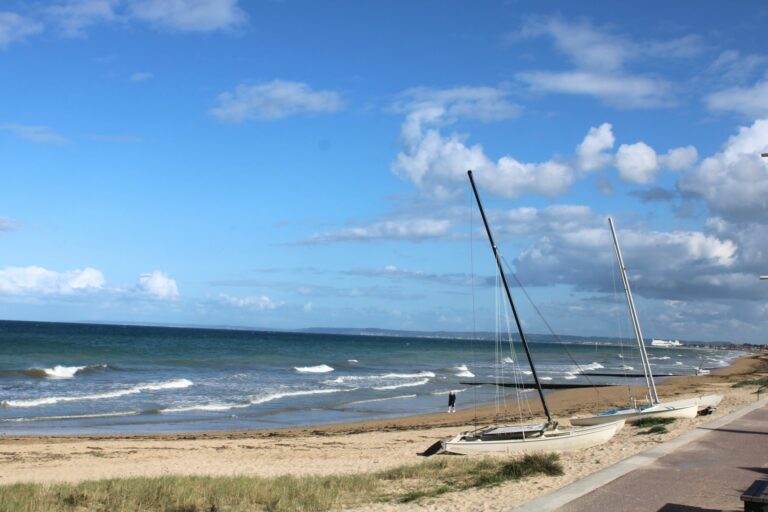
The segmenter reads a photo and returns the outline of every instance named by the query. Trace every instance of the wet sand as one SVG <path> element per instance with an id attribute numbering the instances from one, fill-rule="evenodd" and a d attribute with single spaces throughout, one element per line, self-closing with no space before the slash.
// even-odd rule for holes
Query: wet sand
<path id="1" fill-rule="evenodd" d="M 440 413 L 364 422 L 245 432 L 217 432 L 167 435 L 0 437 L 0 485 L 21 482 L 78 481 L 119 477 L 176 474 L 234 475 L 337 474 L 373 471 L 424 460 L 416 454 L 437 440 L 503 417 L 506 422 L 539 418 L 543 413 L 534 392 L 524 401 L 473 408 L 470 404 L 472 392 L 461 394 L 456 414 Z M 566 474 L 559 477 L 538 477 L 524 483 L 510 483 L 494 488 L 456 493 L 406 506 L 377 504 L 360 510 L 411 510 L 416 507 L 426 510 L 502 510 L 568 484 L 591 473 L 730 412 L 756 399 L 754 387 L 732 388 L 733 382 L 768 375 L 768 354 L 738 358 L 729 367 L 707 376 L 668 378 L 657 388 L 664 401 L 716 393 L 725 396 L 714 415 L 677 421 L 669 427 L 669 434 L 637 435 L 638 428 L 627 426 L 608 443 L 590 449 L 561 455 Z M 630 391 L 637 397 L 643 396 L 642 389 L 619 386 L 609 388 L 561 390 L 547 395 L 554 417 L 566 425 L 568 417 L 626 405 Z"/>

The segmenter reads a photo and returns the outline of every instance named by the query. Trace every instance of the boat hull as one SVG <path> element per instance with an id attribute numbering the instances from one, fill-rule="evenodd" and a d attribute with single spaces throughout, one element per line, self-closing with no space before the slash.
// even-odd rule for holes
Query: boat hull
<path id="1" fill-rule="evenodd" d="M 647 418 L 664 418 L 687 419 L 695 418 L 698 412 L 698 404 L 694 403 L 675 405 L 665 403 L 656 405 L 645 409 L 633 409 L 635 408 L 622 409 L 610 414 L 603 414 L 581 418 L 572 418 L 569 420 L 572 426 L 590 426 L 603 424 L 622 419 L 627 423 L 632 424 Z"/>
<path id="2" fill-rule="evenodd" d="M 444 443 L 444 450 L 450 453 L 466 455 L 489 453 L 521 454 L 539 452 L 563 452 L 587 448 L 607 442 L 625 425 L 623 419 L 613 422 L 585 428 L 569 429 L 550 431 L 539 437 L 531 437 L 523 439 L 491 440 L 469 440 L 465 438 L 465 434 L 460 434 Z"/>
<path id="3" fill-rule="evenodd" d="M 665 402 L 665 405 L 669 405 L 677 407 L 688 406 L 693 404 L 697 406 L 698 410 L 701 410 L 709 408 L 715 408 L 719 404 L 723 397 L 722 395 L 704 395 L 706 396 L 694 397 L 696 398 L 678 400 L 670 402 Z"/>

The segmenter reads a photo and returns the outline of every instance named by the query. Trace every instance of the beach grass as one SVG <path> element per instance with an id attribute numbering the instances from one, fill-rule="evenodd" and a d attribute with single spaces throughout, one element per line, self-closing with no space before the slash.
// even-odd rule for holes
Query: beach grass
<path id="1" fill-rule="evenodd" d="M 673 423 L 677 420 L 674 418 L 667 418 L 649 417 L 647 418 L 643 418 L 632 425 L 636 428 L 645 428 L 659 426 L 668 425 Z"/>
<path id="2" fill-rule="evenodd" d="M 734 388 L 737 388 L 749 386 L 758 386 L 763 387 L 768 386 L 768 377 L 762 377 L 762 378 L 743 380 L 738 382 L 733 385 Z"/>
<path id="3" fill-rule="evenodd" d="M 220 477 L 198 476 L 169 476 L 146 478 L 127 478 L 55 484 L 14 484 L 0 487 L 0 511 L 36 512 L 41 511 L 110 511 L 217 512 L 244 511 L 293 512 L 335 510 L 360 504 L 382 502 L 407 502 L 455 491 L 491 486 L 535 475 L 560 475 L 564 473 L 557 454 L 536 454 L 517 459 L 497 458 L 441 457 L 418 464 L 403 466 L 375 473 L 325 476 L 284 476 L 269 478 L 246 476 Z"/>

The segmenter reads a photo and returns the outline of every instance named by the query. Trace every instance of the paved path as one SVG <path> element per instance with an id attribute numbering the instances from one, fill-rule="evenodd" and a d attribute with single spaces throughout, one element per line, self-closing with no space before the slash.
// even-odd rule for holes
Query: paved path
<path id="1" fill-rule="evenodd" d="M 701 427 L 659 447 L 630 458 L 572 485 L 524 505 L 518 510 L 557 510 L 563 512 L 603 511 L 704 512 L 726 510 L 730 511 L 743 510 L 740 494 L 755 480 L 768 478 L 768 401 L 762 400 L 751 407 Z"/>

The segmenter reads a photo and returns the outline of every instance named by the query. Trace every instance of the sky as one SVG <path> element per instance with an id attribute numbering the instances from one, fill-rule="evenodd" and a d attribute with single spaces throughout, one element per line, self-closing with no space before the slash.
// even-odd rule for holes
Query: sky
<path id="1" fill-rule="evenodd" d="M 126 322 L 289 329 L 331 327 L 451 331 L 489 330 L 506 321 L 499 309 L 494 265 L 465 174 L 472 169 L 511 278 L 525 328 L 531 332 L 548 332 L 533 303 L 557 334 L 615 337 L 630 334 L 607 218 L 613 217 L 646 337 L 764 343 L 768 329 L 768 270 L 768 159 L 759 155 L 768 151 L 768 7 L 764 2 L 656 2 L 448 1 L 103 0 L 3 1 L 0 7 L 0 318 L 10 320 Z"/>

